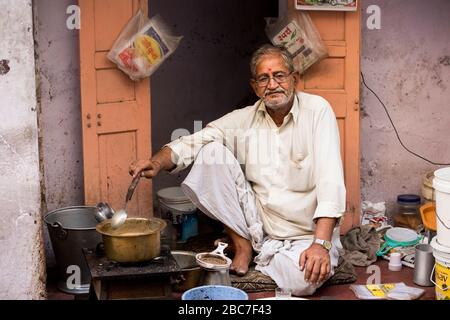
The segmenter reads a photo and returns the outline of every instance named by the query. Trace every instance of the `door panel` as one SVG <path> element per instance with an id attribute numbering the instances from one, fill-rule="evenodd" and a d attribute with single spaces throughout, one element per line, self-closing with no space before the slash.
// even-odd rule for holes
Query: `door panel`
<path id="1" fill-rule="evenodd" d="M 149 80 L 135 82 L 131 80 L 106 58 L 107 53 L 122 29 L 139 8 L 147 13 L 147 1 L 133 0 L 79 0 L 81 11 L 80 48 L 81 96 L 84 166 L 85 199 L 86 205 L 94 205 L 101 201 L 106 201 L 116 210 L 123 208 L 127 190 L 131 180 L 128 170 L 130 163 L 135 159 L 149 158 L 151 154 L 150 117 L 150 103 Z M 152 202 L 151 181 L 143 179 L 140 183 L 127 210 L 130 216 L 150 217 L 153 213 Z"/>
<path id="2" fill-rule="evenodd" d="M 91 32 L 95 30 L 95 39 L 96 51 L 109 51 L 121 30 L 132 16 L 134 11 L 133 9 L 134 1 L 130 0 L 90 0 L 94 2 L 94 24 L 95 28 Z"/>
<path id="3" fill-rule="evenodd" d="M 327 58 L 320 63 L 312 66 L 305 75 L 303 79 L 305 83 L 304 85 L 306 90 L 311 89 L 345 89 L 344 79 L 345 81 L 345 62 L 344 58 Z M 334 75 L 333 77 L 327 77 L 324 75 L 330 74 L 330 73 Z"/>
<path id="4" fill-rule="evenodd" d="M 131 101 L 135 101 L 135 94 L 134 83 L 121 71 L 117 69 L 104 69 L 100 70 L 96 70 L 97 90 L 97 102 L 100 104 L 115 102 Z"/>
<path id="5" fill-rule="evenodd" d="M 345 32 L 346 34 L 345 25 L 346 13 L 342 12 L 332 11 L 308 11 L 317 29 L 319 30 L 322 40 L 327 41 L 345 40 Z"/>
<path id="6" fill-rule="evenodd" d="M 131 162 L 136 158 L 136 131 L 131 131 L 114 134 L 103 134 L 99 135 L 99 142 L 100 180 L 101 194 L 109 200 L 113 208 L 123 208 L 125 199 L 124 190 L 127 190 L 129 184 L 128 180 L 122 178 L 123 172 L 123 167 L 127 168 Z M 137 212 L 137 201 L 134 201 L 127 206 L 127 211 L 132 212 Z M 139 200 L 139 195 L 137 195 L 135 200 Z"/>
<path id="7" fill-rule="evenodd" d="M 341 230 L 343 234 L 354 226 L 359 225 L 360 197 L 360 185 L 359 132 L 359 102 L 360 38 L 360 12 L 308 11 L 324 42 L 327 47 L 329 56 L 306 71 L 297 88 L 305 92 L 323 96 L 332 106 L 336 116 L 340 133 L 341 145 L 341 154 L 344 166 L 344 173 L 347 192 L 347 206 Z"/>

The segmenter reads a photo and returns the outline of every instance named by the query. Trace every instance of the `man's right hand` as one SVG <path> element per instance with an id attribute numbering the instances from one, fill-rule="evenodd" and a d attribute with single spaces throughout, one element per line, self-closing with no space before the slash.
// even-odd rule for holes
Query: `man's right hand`
<path id="1" fill-rule="evenodd" d="M 161 169 L 162 167 L 160 162 L 155 160 L 149 159 L 151 160 L 137 160 L 132 163 L 129 168 L 129 172 L 133 177 L 133 178 L 139 174 L 143 177 L 150 179 L 157 175 Z"/>

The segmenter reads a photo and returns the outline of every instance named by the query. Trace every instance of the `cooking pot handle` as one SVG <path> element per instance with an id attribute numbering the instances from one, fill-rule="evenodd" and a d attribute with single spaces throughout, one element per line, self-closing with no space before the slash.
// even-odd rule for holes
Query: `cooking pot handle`
<path id="1" fill-rule="evenodd" d="M 62 226 L 61 223 L 57 222 L 54 222 L 51 226 L 55 231 L 55 233 L 58 239 L 63 240 L 67 239 L 68 233 Z"/>

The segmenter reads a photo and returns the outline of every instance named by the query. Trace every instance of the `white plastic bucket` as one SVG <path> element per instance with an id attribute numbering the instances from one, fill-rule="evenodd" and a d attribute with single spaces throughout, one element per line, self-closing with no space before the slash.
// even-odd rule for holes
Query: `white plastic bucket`
<path id="1" fill-rule="evenodd" d="M 450 248 L 450 167 L 437 170 L 434 173 L 433 186 L 435 190 L 436 202 L 436 212 L 437 234 L 437 238 L 438 242 L 442 245 Z"/>
<path id="2" fill-rule="evenodd" d="M 435 282 L 433 279 L 433 272 L 430 280 L 435 284 L 436 296 L 436 300 L 450 300 L 450 248 L 439 244 L 435 236 L 431 242 L 431 245 L 433 249 L 433 254 L 435 258 L 435 266 L 434 270 L 435 278 Z"/>
<path id="3" fill-rule="evenodd" d="M 181 187 L 171 187 L 162 189 L 157 192 L 157 196 L 161 212 L 161 218 L 169 221 L 174 226 L 177 231 L 177 235 L 176 237 L 179 242 L 184 242 L 191 237 L 198 234 L 198 227 L 197 208 L 183 192 Z"/>

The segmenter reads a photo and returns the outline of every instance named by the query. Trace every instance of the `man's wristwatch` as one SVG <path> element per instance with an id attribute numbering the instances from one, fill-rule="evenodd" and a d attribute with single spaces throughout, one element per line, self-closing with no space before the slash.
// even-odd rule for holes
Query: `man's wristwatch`
<path id="1" fill-rule="evenodd" d="M 323 247 L 328 251 L 330 251 L 332 247 L 332 243 L 330 241 L 326 240 L 318 239 L 319 238 L 314 238 L 313 244 L 314 243 L 320 244 Z"/>

